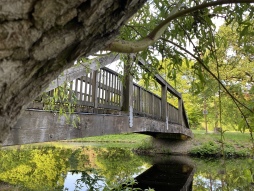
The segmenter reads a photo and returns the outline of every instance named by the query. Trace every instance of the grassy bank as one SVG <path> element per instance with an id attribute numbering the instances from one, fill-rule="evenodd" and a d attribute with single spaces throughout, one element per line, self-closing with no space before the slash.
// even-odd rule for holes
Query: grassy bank
<path id="1" fill-rule="evenodd" d="M 141 134 L 127 133 L 126 134 L 122 134 L 108 135 L 100 136 L 90 137 L 80 138 L 72 140 L 72 141 L 85 142 L 113 142 L 130 143 L 139 143 L 144 140 L 146 140 L 149 136 Z"/>
<path id="2" fill-rule="evenodd" d="M 212 132 L 207 134 L 203 131 L 197 131 L 193 130 L 194 135 L 194 139 L 190 142 L 192 142 L 192 147 L 189 153 L 193 155 L 202 156 L 221 156 L 223 152 L 226 157 L 242 157 L 251 156 L 253 152 L 251 148 L 252 148 L 252 144 L 249 133 L 233 132 L 225 132 L 222 138 L 220 133 L 214 133 Z M 223 139 L 223 145 L 222 143 L 221 139 L 222 141 Z"/>
<path id="3" fill-rule="evenodd" d="M 70 142 L 68 141 L 75 142 L 80 142 L 89 144 L 101 147 L 125 147 L 137 149 L 138 148 L 147 147 L 148 144 L 150 144 L 151 137 L 146 135 L 140 134 L 130 133 L 126 133 L 124 134 L 118 134 L 110 135 L 98 136 L 81 138 L 65 141 L 66 142 Z"/>
<path id="4" fill-rule="evenodd" d="M 215 133 L 211 132 L 206 134 L 205 131 L 193 130 L 194 138 L 186 142 L 186 149 L 188 154 L 198 156 L 217 156 L 215 157 L 221 156 L 222 152 L 221 136 L 220 133 Z M 163 152 L 163 149 L 154 148 L 153 142 L 150 136 L 139 134 L 128 133 L 128 134 L 107 135 L 103 136 L 93 137 L 89 137 L 71 140 L 77 142 L 100 142 L 109 144 L 110 143 L 130 143 L 134 149 L 138 148 L 141 150 L 148 150 L 151 152 Z M 230 157 L 244 157 L 249 156 L 253 153 L 251 149 L 252 147 L 250 136 L 248 133 L 232 132 L 226 132 L 223 136 L 224 144 L 223 144 L 225 156 Z M 166 149 L 168 154 L 170 149 Z"/>

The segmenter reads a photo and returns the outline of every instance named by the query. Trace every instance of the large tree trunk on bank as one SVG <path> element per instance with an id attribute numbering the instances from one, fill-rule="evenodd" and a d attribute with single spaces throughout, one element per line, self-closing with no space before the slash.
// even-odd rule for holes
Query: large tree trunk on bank
<path id="1" fill-rule="evenodd" d="M 56 78 L 63 70 L 73 65 L 73 61 L 81 56 L 87 56 L 103 48 L 110 43 L 117 34 L 119 29 L 124 23 L 129 18 L 142 6 L 145 0 L 39 0 L 0 0 L 0 143 L 6 138 L 11 127 L 15 124 L 23 109 L 35 98 L 46 89 L 50 82 Z"/>

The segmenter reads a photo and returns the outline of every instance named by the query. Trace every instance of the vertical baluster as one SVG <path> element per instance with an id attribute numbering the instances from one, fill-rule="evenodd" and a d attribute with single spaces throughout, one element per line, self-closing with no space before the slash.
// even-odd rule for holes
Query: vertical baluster
<path id="1" fill-rule="evenodd" d="M 183 120 L 182 114 L 183 116 L 183 108 L 182 110 L 183 104 L 182 106 L 183 103 L 181 98 L 179 98 L 178 101 L 178 123 L 182 125 L 183 125 L 183 121 L 182 118 Z"/>
<path id="2" fill-rule="evenodd" d="M 102 81 L 103 87 L 103 91 L 102 89 L 103 95 L 103 104 L 106 104 L 106 72 L 107 71 L 103 70 L 103 83 Z"/>
<path id="3" fill-rule="evenodd" d="M 120 91 L 118 87 L 118 82 L 119 78 L 117 75 L 115 80 L 116 86 L 115 84 L 116 91 L 116 95 L 115 93 L 116 99 L 116 104 L 121 107 L 120 97 L 119 93 L 120 95 Z"/>
<path id="4" fill-rule="evenodd" d="M 114 105 L 116 105 L 117 107 L 116 100 L 116 75 L 114 75 L 113 78 L 113 101 Z"/>
<path id="5" fill-rule="evenodd" d="M 142 98 L 141 95 L 142 97 L 140 87 L 137 87 L 137 92 L 138 104 L 137 102 L 138 106 L 137 108 L 140 113 L 141 111 L 141 106 L 142 108 L 141 103 Z"/>
<path id="6" fill-rule="evenodd" d="M 141 97 L 140 104 L 140 110 L 143 114 L 144 110 L 144 93 L 143 88 L 140 88 L 140 99 Z"/>
<path id="7" fill-rule="evenodd" d="M 162 113 L 161 111 L 162 115 L 162 120 L 165 120 L 166 121 L 168 117 L 167 106 L 168 108 L 167 104 L 168 106 L 167 99 L 167 87 L 166 85 L 162 85 L 161 90 L 161 107 Z"/>
<path id="8" fill-rule="evenodd" d="M 100 69 L 98 75 L 97 73 L 98 77 L 98 104 L 100 104 L 101 90 L 101 71 Z"/>
<path id="9" fill-rule="evenodd" d="M 92 73 L 89 73 L 89 82 L 88 86 L 89 92 L 89 103 L 92 103 Z"/>
<path id="10" fill-rule="evenodd" d="M 84 95 L 84 101 L 87 102 L 89 101 L 89 93 L 88 95 L 87 87 L 89 82 L 89 78 L 88 75 L 90 74 L 86 74 L 85 78 L 85 82 L 84 91 L 85 92 Z"/>
<path id="11" fill-rule="evenodd" d="M 133 107 L 136 111 L 137 109 L 137 88 L 133 83 Z"/>
<path id="12" fill-rule="evenodd" d="M 73 81 L 70 82 L 69 96 L 69 103 L 71 103 L 71 100 L 73 92 Z"/>
<path id="13" fill-rule="evenodd" d="M 145 90 L 145 113 L 148 114 L 149 114 L 149 99 L 147 90 Z"/>
<path id="14" fill-rule="evenodd" d="M 123 84 L 120 78 L 118 78 L 118 85 L 119 95 L 118 93 L 119 100 L 118 98 L 120 106 L 122 107 L 123 103 L 122 104 L 123 100 Z"/>
<path id="15" fill-rule="evenodd" d="M 113 96 L 114 89 L 113 88 L 114 84 L 113 79 L 115 75 L 112 73 L 111 75 L 110 82 L 111 86 L 110 84 L 110 101 L 111 105 L 114 105 Z"/>
<path id="16" fill-rule="evenodd" d="M 112 91 L 113 93 L 112 87 L 112 83 L 113 73 L 110 73 L 110 77 L 109 84 L 110 84 L 109 91 L 109 99 L 110 105 L 114 105 L 113 104 L 112 101 L 113 103 L 112 96 Z"/>
<path id="17" fill-rule="evenodd" d="M 148 99 L 147 101 L 148 96 L 148 92 L 145 90 L 144 89 L 145 97 L 144 104 L 145 108 L 145 112 L 147 115 L 148 111 L 148 105 L 149 107 L 148 103 Z"/>
<path id="18" fill-rule="evenodd" d="M 76 79 L 75 84 L 75 95 L 78 100 L 78 83 L 79 79 Z"/>
<path id="19" fill-rule="evenodd" d="M 118 97 L 118 103 L 121 108 L 123 105 L 123 103 L 122 92 L 123 94 L 122 89 L 122 85 L 120 79 L 121 78 L 117 78 L 117 86 L 118 94 L 117 99 Z"/>
<path id="20" fill-rule="evenodd" d="M 120 98 L 118 95 L 119 95 L 118 82 L 119 78 L 118 80 L 118 76 L 116 76 L 115 79 L 115 93 L 116 91 L 115 96 L 116 97 L 115 101 L 117 105 L 117 106 L 121 106 L 120 101 L 119 102 Z"/>
<path id="21" fill-rule="evenodd" d="M 83 103 L 83 92 L 84 94 L 83 90 L 84 76 L 81 77 L 80 91 L 80 95 L 79 99 L 81 103 Z M 83 105 L 84 104 L 82 104 L 82 105 Z"/>
<path id="22" fill-rule="evenodd" d="M 111 86 L 112 82 L 112 74 L 111 71 L 108 75 L 108 86 L 109 84 L 108 91 L 108 104 L 111 105 L 112 105 L 111 95 L 112 89 L 111 90 L 112 84 Z"/>
<path id="23" fill-rule="evenodd" d="M 119 78 L 120 77 L 116 76 L 115 82 L 116 86 L 115 84 L 116 91 L 116 95 L 115 93 L 116 99 L 116 104 L 121 107 L 122 105 L 121 104 L 121 100 L 119 99 L 121 99 L 119 95 L 120 93 L 118 86 L 118 82 Z"/>
<path id="24" fill-rule="evenodd" d="M 152 111 L 151 112 L 153 113 L 151 113 L 153 117 L 155 114 L 155 106 L 156 108 L 155 101 L 155 95 L 152 95 L 151 93 L 152 99 L 152 104 L 151 105 L 152 109 L 151 107 Z"/>
<path id="25" fill-rule="evenodd" d="M 94 104 L 94 108 L 97 108 L 98 106 L 98 99 L 99 95 L 98 97 L 98 92 L 96 91 L 100 90 L 98 83 L 98 79 L 97 81 L 98 77 L 97 78 L 98 74 L 98 71 L 94 71 L 92 74 L 92 101 Z"/>
<path id="26" fill-rule="evenodd" d="M 101 70 L 101 81 L 102 79 L 101 84 L 101 104 L 104 104 L 104 70 Z"/>
<path id="27" fill-rule="evenodd" d="M 86 76 L 85 90 L 86 94 L 86 99 L 85 97 L 86 102 L 88 102 L 89 104 L 90 100 L 91 92 L 89 92 L 89 87 L 91 83 L 90 79 L 91 81 L 91 76 L 89 72 Z"/>
<path id="28" fill-rule="evenodd" d="M 108 80 L 109 82 L 108 75 L 109 73 L 105 71 L 106 75 L 105 76 L 105 104 L 108 105 Z"/>
<path id="29" fill-rule="evenodd" d="M 111 79 L 112 73 L 110 73 L 112 72 L 108 73 L 108 105 L 112 105 L 111 102 L 111 86 L 112 80 Z"/>

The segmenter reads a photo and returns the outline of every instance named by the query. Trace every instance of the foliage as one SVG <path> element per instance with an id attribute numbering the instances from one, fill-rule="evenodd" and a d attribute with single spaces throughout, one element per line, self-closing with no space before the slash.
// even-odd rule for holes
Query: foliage
<path id="1" fill-rule="evenodd" d="M 203 130 L 202 133 L 198 131 L 194 131 L 195 138 L 194 139 L 194 147 L 190 150 L 189 154 L 196 156 L 200 156 L 204 157 L 211 156 L 220 157 L 223 155 L 228 158 L 235 157 L 251 157 L 253 153 L 252 152 L 250 146 L 250 142 L 249 144 L 250 139 L 247 134 L 240 133 L 234 132 L 225 132 L 223 136 L 223 146 L 222 148 L 221 141 L 221 137 L 220 133 L 218 134 L 212 133 L 204 134 Z"/>
<path id="2" fill-rule="evenodd" d="M 110 190 L 119 191 L 137 191 L 141 190 L 142 191 L 142 189 L 141 188 L 137 188 L 133 187 L 137 184 L 137 181 L 133 178 L 129 178 L 123 182 L 119 183 L 121 184 L 116 185 L 111 188 L 110 189 Z M 148 188 L 149 189 L 145 189 L 145 191 L 154 191 L 154 189 Z"/>
<path id="3" fill-rule="evenodd" d="M 101 185 L 97 182 L 104 180 L 102 176 L 100 176 L 96 169 L 92 168 L 89 168 L 85 170 L 87 171 L 79 171 L 75 170 L 69 171 L 73 174 L 72 175 L 76 173 L 82 173 L 81 178 L 76 180 L 76 183 L 74 191 L 81 191 L 84 186 L 82 185 L 85 183 L 88 190 L 91 191 L 97 191 L 101 190 L 104 186 L 105 185 Z M 66 188 L 64 189 L 67 191 L 70 189 Z"/>
<path id="4" fill-rule="evenodd" d="M 43 93 L 42 98 L 42 102 L 44 105 L 44 110 L 48 110 L 52 111 L 57 112 L 59 113 L 59 117 L 64 116 L 66 120 L 66 123 L 72 125 L 72 126 L 77 128 L 78 124 L 80 121 L 80 119 L 78 115 L 74 115 L 75 111 L 75 108 L 77 104 L 77 100 L 76 96 L 72 91 L 70 88 L 70 84 L 66 82 L 63 85 L 56 88 L 50 92 L 46 93 Z"/>
<path id="5" fill-rule="evenodd" d="M 253 190 L 253 176 L 254 164 L 252 159 L 238 159 L 222 161 L 210 159 L 204 159 L 202 160 L 194 159 L 195 163 L 197 166 L 196 172 L 194 176 L 193 189 L 196 190 L 223 190 L 221 191 L 228 190 Z"/>
<path id="6" fill-rule="evenodd" d="M 119 182 L 125 182 L 136 173 L 140 171 L 140 166 L 141 162 L 143 159 L 134 154 L 131 150 L 127 149 L 119 148 L 109 148 L 105 149 L 97 149 L 97 161 L 96 163 L 101 170 L 105 177 L 106 178 L 108 187 L 115 187 L 115 185 L 119 185 Z"/>
<path id="7" fill-rule="evenodd" d="M 147 139 L 142 140 L 139 146 L 139 149 L 144 150 L 150 150 L 154 148 L 151 138 L 147 138 Z"/>
<path id="8" fill-rule="evenodd" d="M 199 147 L 195 148 L 191 150 L 190 154 L 200 156 L 215 156 L 220 155 L 220 146 L 217 144 L 213 142 L 210 142 L 206 143 Z"/>
<path id="9" fill-rule="evenodd" d="M 11 184 L 20 186 L 26 188 L 26 190 L 52 190 L 53 187 L 57 190 L 61 188 L 64 182 L 64 178 L 61 174 L 67 172 L 68 160 L 68 156 L 70 156 L 72 152 L 71 150 L 61 150 L 51 147 L 47 147 L 43 148 L 30 150 L 29 149 L 19 150 L 0 150 L 0 162 L 1 166 L 0 173 L 0 179 Z M 44 184 L 40 183 L 44 182 Z"/>

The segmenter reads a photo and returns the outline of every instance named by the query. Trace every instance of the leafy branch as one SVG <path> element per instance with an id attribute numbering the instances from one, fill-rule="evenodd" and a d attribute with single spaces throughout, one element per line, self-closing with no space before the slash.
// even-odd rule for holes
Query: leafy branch
<path id="1" fill-rule="evenodd" d="M 145 50 L 148 47 L 156 42 L 162 35 L 168 27 L 172 21 L 178 18 L 194 12 L 200 10 L 210 7 L 221 5 L 236 3 L 254 3 L 254 0 L 216 0 L 218 1 L 206 2 L 205 2 L 201 4 L 190 8 L 186 8 L 182 3 L 184 1 L 179 1 L 178 3 L 173 9 L 166 19 L 163 21 L 158 25 L 145 37 L 144 38 L 137 41 L 129 41 L 118 39 L 117 39 L 111 43 L 106 47 L 105 46 L 105 50 L 109 50 L 114 52 L 125 53 L 133 53 Z"/>

